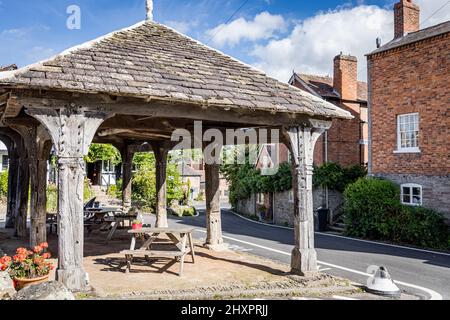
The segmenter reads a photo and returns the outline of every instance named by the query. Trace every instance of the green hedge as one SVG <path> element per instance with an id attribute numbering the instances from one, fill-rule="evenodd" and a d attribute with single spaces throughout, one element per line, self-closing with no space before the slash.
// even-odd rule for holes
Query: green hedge
<path id="1" fill-rule="evenodd" d="M 372 178 L 362 178 L 347 187 L 344 193 L 344 220 L 346 227 L 346 234 L 350 236 L 372 239 L 391 241 L 439 249 L 448 249 L 450 236 L 448 227 L 445 223 L 442 215 L 432 210 L 421 207 L 404 206 L 400 202 L 400 191 L 399 186 L 389 181 Z"/>

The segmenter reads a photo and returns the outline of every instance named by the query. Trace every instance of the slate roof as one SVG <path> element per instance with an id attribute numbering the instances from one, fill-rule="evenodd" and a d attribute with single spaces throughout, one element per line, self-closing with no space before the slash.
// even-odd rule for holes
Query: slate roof
<path id="1" fill-rule="evenodd" d="M 19 68 L 14 64 L 7 66 L 0 66 L 0 72 L 11 71 L 16 70 Z"/>
<path id="2" fill-rule="evenodd" d="M 305 82 L 308 86 L 323 98 L 333 98 L 340 99 L 339 93 L 334 90 L 333 83 L 333 78 L 328 76 L 322 76 L 303 74 L 296 74 L 299 78 Z M 366 82 L 358 81 L 358 88 L 357 97 L 359 101 L 367 102 L 368 96 L 368 88 Z"/>
<path id="3" fill-rule="evenodd" d="M 53 58 L 15 71 L 0 73 L 0 87 L 11 87 L 45 89 L 89 93 L 104 93 L 116 95 L 166 100 L 229 108 L 243 108 L 298 113 L 331 117 L 351 118 L 349 113 L 315 96 L 269 77 L 262 72 L 206 46 L 159 23 L 145 21 L 129 28 L 117 31 L 95 40 L 68 50 Z"/>
<path id="4" fill-rule="evenodd" d="M 401 38 L 395 39 L 374 51 L 367 55 L 369 56 L 374 54 L 383 52 L 394 49 L 399 47 L 417 42 L 423 40 L 436 36 L 450 32 L 450 21 L 446 21 L 446 22 L 408 34 Z"/>

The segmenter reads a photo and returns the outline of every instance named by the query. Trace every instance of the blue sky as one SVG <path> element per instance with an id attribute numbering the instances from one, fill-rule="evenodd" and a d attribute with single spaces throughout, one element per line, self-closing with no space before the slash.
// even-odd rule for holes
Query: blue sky
<path id="1" fill-rule="evenodd" d="M 245 0 L 154 0 L 154 12 L 155 20 L 173 27 L 189 35 L 245 62 L 253 65 L 286 82 L 292 70 L 308 73 L 331 74 L 332 57 L 341 51 L 358 56 L 360 63 L 360 77 L 364 80 L 365 74 L 364 54 L 374 49 L 376 36 L 381 36 L 384 43 L 392 39 L 392 7 L 395 0 L 366 0 L 350 1 L 328 0 L 315 1 L 303 0 L 249 0 L 228 24 L 224 24 Z M 0 0 L 0 65 L 17 64 L 21 66 L 47 58 L 70 47 L 136 23 L 145 18 L 145 0 Z M 66 26 L 68 15 L 65 11 L 69 5 L 78 5 L 81 10 L 81 30 L 69 30 Z M 446 0 L 415 0 L 421 7 L 423 21 L 448 1 Z M 450 19 L 450 4 L 439 11 L 421 27 L 425 27 Z"/>

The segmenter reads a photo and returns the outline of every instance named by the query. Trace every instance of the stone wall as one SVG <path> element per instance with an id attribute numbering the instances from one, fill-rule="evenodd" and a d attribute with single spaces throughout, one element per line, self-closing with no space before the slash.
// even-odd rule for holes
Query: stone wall
<path id="1" fill-rule="evenodd" d="M 398 184 L 414 183 L 422 186 L 423 206 L 429 208 L 433 209 L 444 214 L 449 223 L 450 221 L 450 175 L 444 176 L 431 176 L 408 174 L 378 174 L 377 177 L 388 179 Z"/>
<path id="2" fill-rule="evenodd" d="M 274 194 L 273 215 L 273 220 L 274 224 L 285 226 L 293 226 L 294 222 L 293 220 L 294 204 L 290 195 L 291 191 L 286 191 L 284 192 L 279 192 Z M 256 195 L 251 195 L 253 196 L 249 199 L 238 201 L 235 210 L 237 213 L 249 216 L 256 215 Z M 331 214 L 341 207 L 343 200 L 343 195 L 336 191 L 331 190 L 329 193 L 329 206 Z M 313 206 L 315 213 L 319 207 L 323 206 L 325 202 L 325 191 L 321 188 L 313 189 Z"/>
<path id="3" fill-rule="evenodd" d="M 289 198 L 289 193 L 292 191 L 285 191 L 285 192 L 274 193 L 274 223 L 278 225 L 284 225 L 293 226 L 293 218 L 294 204 Z M 337 208 L 338 210 L 343 202 L 343 197 L 341 193 L 334 191 L 329 191 L 329 206 L 331 215 Z M 320 207 L 324 205 L 325 201 L 325 191 L 322 188 L 318 189 L 313 189 L 313 207 L 315 212 Z"/>
<path id="4" fill-rule="evenodd" d="M 238 201 L 235 208 L 234 209 L 240 214 L 250 216 L 256 215 L 256 196 L 254 193 L 249 199 L 243 200 Z"/>

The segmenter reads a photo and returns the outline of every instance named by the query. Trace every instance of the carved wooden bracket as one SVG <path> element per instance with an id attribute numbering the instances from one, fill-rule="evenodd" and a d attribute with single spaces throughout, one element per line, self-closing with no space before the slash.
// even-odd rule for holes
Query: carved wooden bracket
<path id="1" fill-rule="evenodd" d="M 36 108 L 27 108 L 26 112 L 41 122 L 47 130 L 53 141 L 56 150 L 59 157 L 69 158 L 78 157 L 82 157 L 88 153 L 89 146 L 97 130 L 103 121 L 115 114 L 104 112 L 86 110 L 82 107 L 65 107 L 60 109 Z"/>

